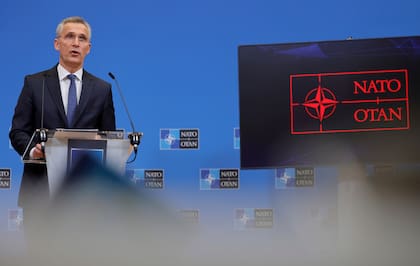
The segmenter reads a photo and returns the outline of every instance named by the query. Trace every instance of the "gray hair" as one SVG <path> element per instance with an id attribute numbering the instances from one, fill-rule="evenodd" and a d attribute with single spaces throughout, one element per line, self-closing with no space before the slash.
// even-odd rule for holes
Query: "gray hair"
<path id="1" fill-rule="evenodd" d="M 56 32 L 56 37 L 59 37 L 63 29 L 63 26 L 67 23 L 80 23 L 86 26 L 88 31 L 88 36 L 87 36 L 90 41 L 91 37 L 91 28 L 88 22 L 83 18 L 79 16 L 71 16 L 73 17 L 68 17 L 64 19 L 57 25 Z"/>

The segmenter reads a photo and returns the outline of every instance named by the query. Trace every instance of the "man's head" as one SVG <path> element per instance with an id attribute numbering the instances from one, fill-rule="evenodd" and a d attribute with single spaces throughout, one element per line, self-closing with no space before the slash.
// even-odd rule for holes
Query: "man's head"
<path id="1" fill-rule="evenodd" d="M 91 30 L 90 26 L 87 21 L 80 17 L 68 17 L 61 21 L 58 25 L 56 31 L 56 37 L 54 41 L 54 46 L 56 50 L 60 52 L 59 61 L 62 66 L 70 72 L 72 73 L 83 67 L 84 59 L 86 55 L 90 52 L 91 44 Z"/>

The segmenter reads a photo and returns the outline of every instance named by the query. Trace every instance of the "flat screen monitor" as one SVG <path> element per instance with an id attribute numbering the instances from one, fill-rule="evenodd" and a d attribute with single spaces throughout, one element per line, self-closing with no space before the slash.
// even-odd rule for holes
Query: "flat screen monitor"
<path id="1" fill-rule="evenodd" d="M 351 163 L 420 163 L 420 36 L 399 37 L 292 43 L 250 45 L 242 45 L 238 47 L 240 138 L 240 154 L 241 168 L 273 168 L 287 166 L 312 165 L 331 165 Z"/>

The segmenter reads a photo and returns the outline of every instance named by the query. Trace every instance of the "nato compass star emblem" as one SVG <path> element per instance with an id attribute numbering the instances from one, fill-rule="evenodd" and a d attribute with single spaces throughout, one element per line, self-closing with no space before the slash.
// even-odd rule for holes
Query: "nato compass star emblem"
<path id="1" fill-rule="evenodd" d="M 217 179 L 210 173 L 209 173 L 205 180 L 206 180 L 206 182 L 210 185 Z"/>
<path id="2" fill-rule="evenodd" d="M 205 190 L 220 189 L 219 180 L 219 169 L 200 169 L 200 190 Z"/>
<path id="3" fill-rule="evenodd" d="M 317 86 L 319 87 L 313 89 L 306 94 L 305 102 L 302 104 L 305 108 L 306 113 L 311 117 L 320 121 L 320 126 L 322 131 L 322 122 L 329 117 L 335 112 L 336 106 L 338 102 L 334 94 L 329 89 L 321 87 L 321 85 Z"/>
<path id="4" fill-rule="evenodd" d="M 175 141 L 176 140 L 175 136 L 171 135 L 173 134 L 168 134 L 168 135 L 165 139 L 164 141 L 169 145 L 172 145 Z"/>
<path id="5" fill-rule="evenodd" d="M 247 224 L 250 219 L 250 217 L 244 212 L 240 218 L 239 217 L 239 221 L 244 225 L 248 225 Z"/>

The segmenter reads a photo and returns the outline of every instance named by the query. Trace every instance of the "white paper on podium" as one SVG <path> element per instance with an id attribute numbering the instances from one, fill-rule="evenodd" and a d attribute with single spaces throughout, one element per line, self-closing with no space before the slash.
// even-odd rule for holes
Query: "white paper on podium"
<path id="1" fill-rule="evenodd" d="M 98 139 L 102 138 L 98 135 L 98 130 L 96 129 L 56 129 L 55 133 L 54 134 L 54 138 L 79 139 Z"/>

